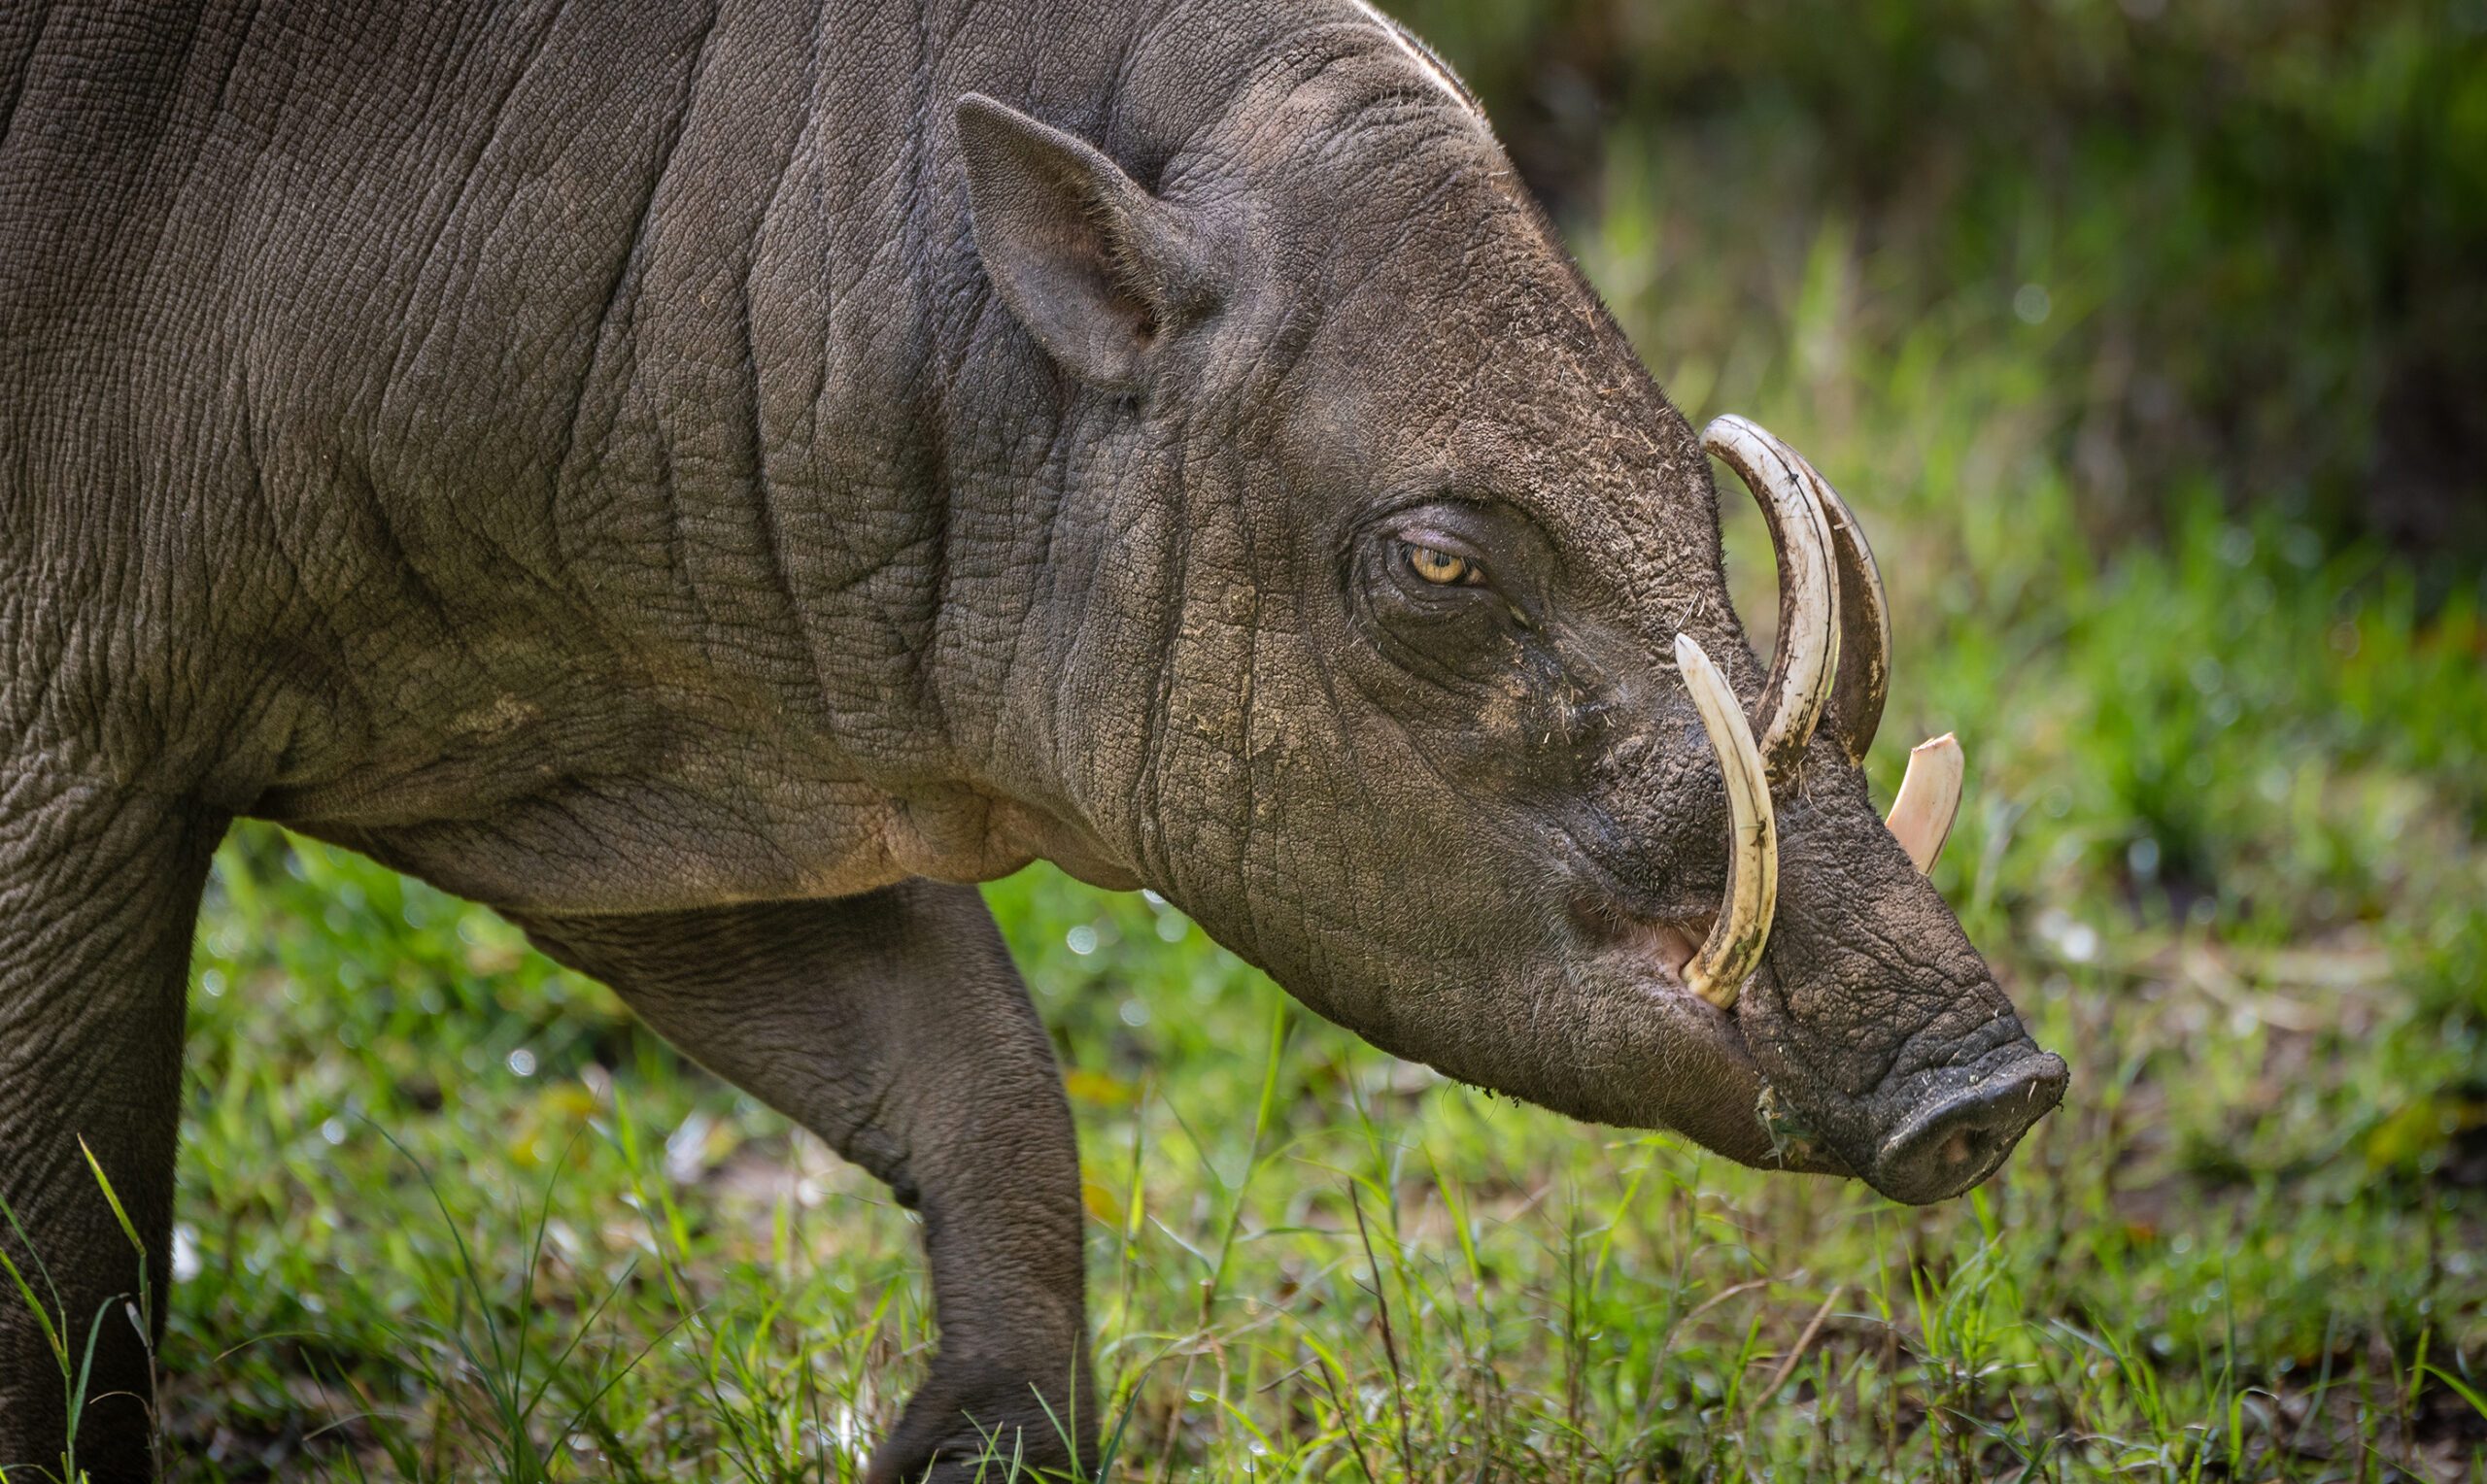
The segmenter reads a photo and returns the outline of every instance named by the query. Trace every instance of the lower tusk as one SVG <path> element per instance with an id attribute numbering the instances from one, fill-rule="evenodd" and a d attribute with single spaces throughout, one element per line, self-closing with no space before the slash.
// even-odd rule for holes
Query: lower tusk
<path id="1" fill-rule="evenodd" d="M 1683 981 L 1692 992 L 1722 1010 L 1733 1007 L 1747 979 L 1759 964 L 1774 917 L 1778 864 L 1775 826 L 1766 773 L 1741 702 L 1697 642 L 1680 633 L 1675 642 L 1679 668 L 1720 765 L 1730 809 L 1732 834 L 1729 878 L 1724 901 L 1705 942 L 1684 968 Z"/>
<path id="2" fill-rule="evenodd" d="M 1913 749 L 1903 781 L 1886 824 L 1921 874 L 1930 872 L 1944 846 L 1953 826 L 1960 800 L 1964 775 L 1964 755 L 1954 734 L 1946 733 Z"/>

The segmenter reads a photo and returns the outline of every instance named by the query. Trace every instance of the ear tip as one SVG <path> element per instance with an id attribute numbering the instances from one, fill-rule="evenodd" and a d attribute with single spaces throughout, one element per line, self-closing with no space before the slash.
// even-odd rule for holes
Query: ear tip
<path id="1" fill-rule="evenodd" d="M 1006 103 L 984 93 L 971 91 L 960 95 L 954 106 L 955 128 L 972 162 L 979 156 L 993 156 L 1006 153 L 1041 157 L 1049 153 L 1090 154 L 1094 151 L 1086 142 L 1065 134 Z"/>
<path id="2" fill-rule="evenodd" d="M 960 95 L 954 105 L 953 113 L 955 123 L 962 132 L 990 130 L 1002 122 L 1008 112 L 1006 106 L 984 94 L 971 91 Z"/>
<path id="3" fill-rule="evenodd" d="M 958 96 L 953 111 L 955 127 L 962 139 L 999 148 L 1031 135 L 1044 133 L 1044 127 L 1005 102 L 983 93 L 971 91 Z"/>

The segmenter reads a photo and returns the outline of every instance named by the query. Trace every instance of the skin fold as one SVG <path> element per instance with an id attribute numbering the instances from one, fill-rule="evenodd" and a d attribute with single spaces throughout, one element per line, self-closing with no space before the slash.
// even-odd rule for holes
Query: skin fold
<path id="1" fill-rule="evenodd" d="M 229 820 L 248 815 L 351 847 L 508 914 L 551 955 L 606 982 L 685 1052 L 809 1128 L 923 1212 L 943 1341 L 929 1381 L 872 1461 L 873 1479 L 951 1478 L 995 1427 L 1065 1465 L 1046 1405 L 1091 1432 L 1073 1135 L 1046 1039 L 972 885 L 1046 858 L 1093 883 L 1153 887 L 1321 1014 L 1449 1075 L 1601 1123 L 1673 1129 L 1745 1162 L 1860 1174 L 1900 1199 L 1939 1199 L 1986 1176 L 2063 1088 L 1940 899 L 1874 815 L 1861 773 L 1823 728 L 1778 792 L 1780 903 L 1762 967 L 1730 1012 L 1694 998 L 1675 977 L 1727 879 L 1726 796 L 1671 650 L 1690 634 L 1750 703 L 1764 678 L 1725 594 L 1714 483 L 1700 452 L 1527 197 L 1473 100 L 1423 48 L 1354 0 L 872 5 L 786 0 L 79 2 L 0 13 L 0 1183 L 78 1327 L 138 1273 L 77 1147 L 83 1133 L 166 1273 L 186 962 L 207 860 Z M 150 1478 L 139 1337 L 107 1324 L 79 1456 L 99 1482 Z M 56 1461 L 66 1424 L 41 1331 L 0 1305 L 0 1465 Z"/>

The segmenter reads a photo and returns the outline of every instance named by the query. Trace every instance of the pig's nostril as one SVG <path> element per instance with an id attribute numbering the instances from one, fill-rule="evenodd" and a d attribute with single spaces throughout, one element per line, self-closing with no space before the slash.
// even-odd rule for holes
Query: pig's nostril
<path id="1" fill-rule="evenodd" d="M 2061 1060 L 2050 1054 L 2036 1055 L 1998 1074 L 1986 1077 L 1921 1111 L 1886 1142 L 1871 1183 L 1893 1198 L 1922 1203 L 1956 1197 L 1993 1171 L 2027 1129 L 2060 1100 L 2067 1075 Z"/>

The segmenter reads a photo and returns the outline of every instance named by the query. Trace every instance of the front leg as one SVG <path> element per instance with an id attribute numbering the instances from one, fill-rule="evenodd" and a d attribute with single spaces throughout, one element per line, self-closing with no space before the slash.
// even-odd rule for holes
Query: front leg
<path id="1" fill-rule="evenodd" d="M 41 755 L 0 759 L 0 1196 L 17 1224 L 0 1223 L 0 1251 L 27 1281 L 50 1321 L 36 1317 L 15 1286 L 0 1277 L 0 1471 L 38 1479 L 63 1472 L 69 1426 L 77 1425 L 76 1471 L 94 1484 L 135 1484 L 153 1477 L 151 1354 L 164 1325 L 181 1089 L 186 976 L 194 918 L 222 818 L 172 800 L 67 775 Z M 84 1364 L 90 1334 L 94 1350 L 83 1405 L 72 1419 L 57 1341 L 66 1346 L 72 1374 Z M 89 1166 L 89 1158 L 104 1171 L 144 1249 L 143 1265 Z M 143 1334 L 128 1317 L 143 1288 L 153 1330 Z"/>
<path id="2" fill-rule="evenodd" d="M 547 954 L 609 984 L 655 1029 L 699 1062 L 812 1130 L 891 1187 L 899 1201 L 923 1212 L 941 1343 L 928 1378 L 870 1463 L 870 1484 L 971 1478 L 991 1437 L 998 1457 L 1084 1472 L 1094 1455 L 1095 1412 L 1085 1340 L 1079 1180 L 1075 1137 L 1049 1040 L 976 891 L 918 880 L 840 902 L 754 904 L 706 911 L 621 918 L 520 919 Z M 1074 1431 L 1075 1460 L 1046 1409 Z"/>

